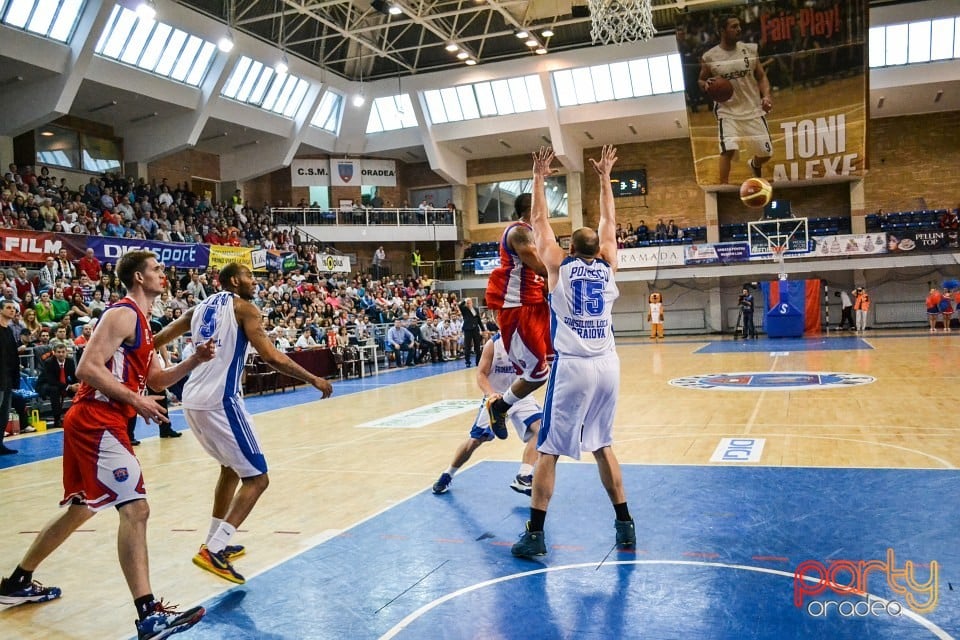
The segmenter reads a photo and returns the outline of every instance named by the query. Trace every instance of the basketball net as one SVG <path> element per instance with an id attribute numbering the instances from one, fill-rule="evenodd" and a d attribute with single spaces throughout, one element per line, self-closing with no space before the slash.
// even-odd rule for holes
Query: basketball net
<path id="1" fill-rule="evenodd" d="M 787 248 L 787 245 L 778 246 L 772 244 L 770 248 L 778 268 L 778 279 L 782 281 L 786 280 L 787 276 L 784 265 L 784 259 Z"/>
<path id="2" fill-rule="evenodd" d="M 657 33 L 654 27 L 650 0 L 588 0 L 592 23 L 591 36 L 594 44 L 621 44 L 649 40 Z"/>

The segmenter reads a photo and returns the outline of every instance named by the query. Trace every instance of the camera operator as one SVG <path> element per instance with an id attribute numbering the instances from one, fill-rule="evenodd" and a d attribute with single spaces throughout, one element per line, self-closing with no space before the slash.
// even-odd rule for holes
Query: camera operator
<path id="1" fill-rule="evenodd" d="M 754 299 L 748 288 L 743 288 L 738 300 L 739 305 L 742 313 L 743 323 L 743 335 L 744 339 L 751 338 L 757 339 L 757 334 L 754 322 Z"/>

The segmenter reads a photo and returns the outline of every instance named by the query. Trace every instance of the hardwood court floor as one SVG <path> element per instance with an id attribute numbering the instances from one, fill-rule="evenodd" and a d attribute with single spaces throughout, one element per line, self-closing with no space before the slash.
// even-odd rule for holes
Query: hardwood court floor
<path id="1" fill-rule="evenodd" d="M 914 331 L 884 334 L 870 331 L 862 341 L 831 337 L 808 340 L 809 350 L 785 352 L 776 341 L 737 342 L 723 338 L 715 352 L 705 352 L 711 339 L 671 338 L 657 345 L 645 339 L 621 340 L 622 381 L 617 416 L 617 454 L 624 463 L 707 465 L 721 438 L 743 436 L 766 439 L 759 465 L 778 466 L 954 469 L 960 463 L 955 400 L 960 333 L 932 335 Z M 445 364 L 446 373 L 431 377 L 431 364 L 406 373 L 389 372 L 375 381 L 335 383 L 335 397 L 320 402 L 308 389 L 249 404 L 254 412 L 277 406 L 254 417 L 270 467 L 271 486 L 236 540 L 251 551 L 236 564 L 239 571 L 251 577 L 428 487 L 449 462 L 455 447 L 465 438 L 474 414 L 470 411 L 418 428 L 356 428 L 362 423 L 443 400 L 478 399 L 473 370 Z M 218 469 L 188 433 L 178 440 L 147 439 L 137 452 L 144 466 L 152 511 L 149 535 L 154 593 L 184 605 L 202 602 L 232 586 L 192 566 L 190 559 L 207 531 L 211 491 Z M 58 602 L 0 611 L 0 638 L 130 638 L 134 611 L 116 560 L 116 514 L 104 511 L 43 564 L 35 578 L 64 588 L 64 597 Z M 0 571 L 8 575 L 39 528 L 55 513 L 60 490 L 60 460 L 52 459 L 0 470 Z M 873 376 L 877 381 L 861 386 L 791 391 L 716 391 L 670 386 L 671 379 L 707 374 L 744 372 L 841 372 Z M 513 439 L 484 444 L 473 460 L 517 460 L 519 444 Z M 642 492 L 631 496 L 632 511 L 643 513 Z M 855 349 L 825 350 L 838 339 Z M 490 491 L 508 492 L 508 476 Z M 415 379 L 377 387 L 403 376 Z"/>

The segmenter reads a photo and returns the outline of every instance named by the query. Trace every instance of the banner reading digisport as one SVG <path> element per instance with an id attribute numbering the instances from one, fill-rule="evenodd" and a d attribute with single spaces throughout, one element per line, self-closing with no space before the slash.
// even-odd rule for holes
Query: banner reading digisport
<path id="1" fill-rule="evenodd" d="M 116 263 L 122 255 L 130 251 L 142 249 L 155 252 L 158 256 L 159 261 L 168 266 L 174 266 L 178 268 L 191 268 L 206 269 L 210 259 L 210 246 L 203 244 L 171 243 L 139 239 L 129 239 L 95 236 L 77 236 L 85 239 L 87 248 L 93 248 L 96 257 L 102 262 Z"/>
<path id="2" fill-rule="evenodd" d="M 791 0 L 775 0 L 679 14 L 676 36 L 682 63 L 692 146 L 697 180 L 701 186 L 738 185 L 753 174 L 748 162 L 759 164 L 762 177 L 776 184 L 831 178 L 863 176 L 865 168 L 866 96 L 866 0 L 830 0 L 802 3 Z M 708 80 L 721 78 L 729 81 L 733 93 L 727 100 L 714 102 L 704 89 Z"/>

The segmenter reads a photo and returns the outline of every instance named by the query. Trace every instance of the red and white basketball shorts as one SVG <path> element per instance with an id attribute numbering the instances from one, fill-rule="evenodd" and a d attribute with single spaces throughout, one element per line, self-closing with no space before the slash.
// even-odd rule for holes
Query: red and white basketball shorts
<path id="1" fill-rule="evenodd" d="M 553 352 L 552 342 L 550 338 L 550 312 L 548 303 L 499 309 L 498 322 L 504 347 L 510 360 L 522 378 L 530 382 L 540 382 L 548 378 Z"/>
<path id="2" fill-rule="evenodd" d="M 64 421 L 63 485 L 65 494 L 60 506 L 65 506 L 78 497 L 92 510 L 96 511 L 146 497 L 141 467 L 132 450 L 126 431 L 126 426 L 97 424 L 84 405 L 76 405 L 67 412 Z"/>

